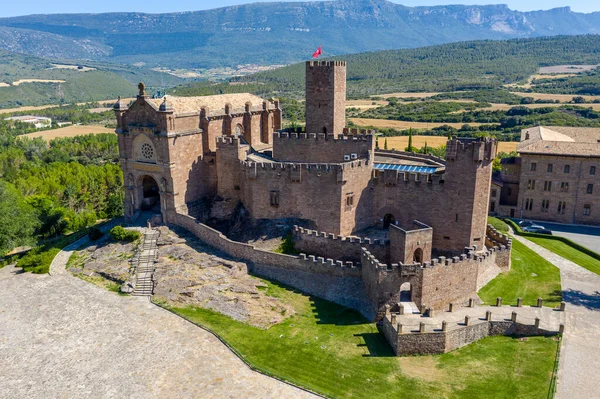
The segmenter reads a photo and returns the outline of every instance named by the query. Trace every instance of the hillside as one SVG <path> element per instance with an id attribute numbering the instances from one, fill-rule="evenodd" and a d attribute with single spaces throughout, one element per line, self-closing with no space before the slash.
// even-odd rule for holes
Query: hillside
<path id="1" fill-rule="evenodd" d="M 568 7 L 536 12 L 517 12 L 504 5 L 472 6 L 458 5 L 418 7 L 407 7 L 382 0 L 339 0 L 335 1 L 256 3 L 204 11 L 160 14 L 126 13 L 35 15 L 0 19 L 0 48 L 48 57 L 81 58 L 131 64 L 142 63 L 149 67 L 162 66 L 184 68 L 208 68 L 246 64 L 277 64 L 297 62 L 308 57 L 317 46 L 322 44 L 327 55 L 337 55 L 368 51 L 416 47 L 478 39 L 500 39 L 596 33 L 600 32 L 600 13 L 587 14 L 572 12 Z"/>
<path id="2" fill-rule="evenodd" d="M 144 81 L 149 88 L 155 87 L 170 86 L 181 84 L 184 80 L 168 74 L 145 69 L 111 64 L 101 62 L 81 61 L 64 61 L 47 59 L 0 50 L 0 108 L 8 108 L 26 105 L 38 105 L 94 101 L 115 98 L 120 95 L 129 97 L 137 91 L 136 87 L 138 82 Z"/>
<path id="3" fill-rule="evenodd" d="M 420 48 L 355 54 L 339 57 L 348 61 L 348 98 L 396 92 L 444 92 L 479 89 L 503 89 L 505 85 L 517 82 L 524 82 L 542 66 L 565 64 L 600 64 L 600 35 L 583 35 L 498 41 L 472 41 Z M 304 88 L 304 64 L 300 63 L 275 70 L 237 78 L 232 82 L 215 83 L 199 82 L 172 89 L 177 95 L 199 95 L 249 91 L 264 96 L 289 96 L 302 98 Z M 591 72 L 586 81 L 586 89 L 591 90 L 590 85 L 600 89 L 600 78 Z M 579 94 L 575 89 L 565 93 Z"/>

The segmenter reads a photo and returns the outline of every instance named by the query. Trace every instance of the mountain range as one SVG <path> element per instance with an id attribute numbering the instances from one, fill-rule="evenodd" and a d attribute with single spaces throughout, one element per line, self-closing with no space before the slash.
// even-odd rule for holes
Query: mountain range
<path id="1" fill-rule="evenodd" d="M 0 49 L 51 58 L 96 60 L 150 67 L 209 68 L 247 64 L 286 64 L 309 58 L 318 45 L 323 45 L 325 55 L 340 55 L 359 52 L 419 47 L 467 40 L 525 38 L 559 35 L 600 34 L 600 12 L 586 14 L 574 12 L 568 7 L 543 11 L 521 12 L 509 9 L 506 5 L 471 6 L 463 5 L 408 7 L 383 0 L 335 0 L 337 1 L 255 3 L 203 11 L 159 14 L 127 13 L 30 15 L 0 19 Z"/>

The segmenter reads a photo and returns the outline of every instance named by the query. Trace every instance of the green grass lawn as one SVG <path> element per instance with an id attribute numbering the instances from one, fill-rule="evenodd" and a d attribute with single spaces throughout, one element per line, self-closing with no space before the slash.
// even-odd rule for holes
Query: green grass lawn
<path id="1" fill-rule="evenodd" d="M 493 217 L 488 217 L 488 224 L 491 224 L 494 228 L 500 232 L 504 233 L 508 233 L 509 229 L 508 225 L 503 221 L 497 218 Z"/>
<path id="2" fill-rule="evenodd" d="M 571 261 L 595 273 L 600 275 L 600 260 L 594 258 L 568 245 L 561 241 L 539 237 L 525 237 L 529 240 L 557 254 L 562 257 Z"/>
<path id="3" fill-rule="evenodd" d="M 428 356 L 395 357 L 391 349 L 376 327 L 354 311 L 320 299 L 302 294 L 267 281 L 267 293 L 293 306 L 296 312 L 282 323 L 263 330 L 233 320 L 218 313 L 197 307 L 169 308 L 176 313 L 215 332 L 248 361 L 262 371 L 331 397 L 348 398 L 545 398 L 549 389 L 557 345 L 551 338 L 534 337 L 522 342 L 509 337 L 492 337 L 444 355 Z"/>
<path id="4" fill-rule="evenodd" d="M 561 298 L 560 274 L 559 269 L 517 240 L 512 241 L 511 272 L 500 274 L 479 291 L 480 298 L 487 304 L 494 304 L 497 297 L 503 297 L 503 304 L 515 304 L 518 297 L 523 298 L 523 305 L 535 305 L 538 297 L 543 298 L 545 306 L 555 306 L 560 304 Z"/>

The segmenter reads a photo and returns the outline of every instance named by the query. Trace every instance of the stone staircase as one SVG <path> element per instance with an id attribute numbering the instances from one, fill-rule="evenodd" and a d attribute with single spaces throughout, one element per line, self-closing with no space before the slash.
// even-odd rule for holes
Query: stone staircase
<path id="1" fill-rule="evenodd" d="M 134 288 L 132 295 L 137 296 L 151 296 L 153 293 L 154 284 L 153 275 L 155 268 L 155 264 L 157 257 L 157 247 L 156 243 L 159 235 L 159 231 L 151 229 L 146 229 L 143 240 L 139 248 L 137 256 L 133 259 L 135 279 Z"/>

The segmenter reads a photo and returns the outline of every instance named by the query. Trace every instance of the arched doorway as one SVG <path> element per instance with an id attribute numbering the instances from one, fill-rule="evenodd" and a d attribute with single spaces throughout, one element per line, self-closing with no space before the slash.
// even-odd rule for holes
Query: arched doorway
<path id="1" fill-rule="evenodd" d="M 396 222 L 396 221 L 395 217 L 391 214 L 386 214 L 384 217 L 383 221 L 383 225 L 384 229 L 388 229 L 391 224 L 395 224 Z"/>
<path id="2" fill-rule="evenodd" d="M 160 190 L 158 184 L 154 178 L 147 175 L 142 178 L 141 186 L 142 190 L 142 194 L 140 207 L 142 211 L 153 210 L 151 211 L 160 212 Z"/>
<path id="3" fill-rule="evenodd" d="M 400 302 L 412 302 L 412 287 L 410 283 L 406 282 L 401 285 L 400 290 Z"/>
<path id="4" fill-rule="evenodd" d="M 414 252 L 413 257 L 413 262 L 416 263 L 422 263 L 423 261 L 423 251 L 421 248 L 417 248 Z"/>

